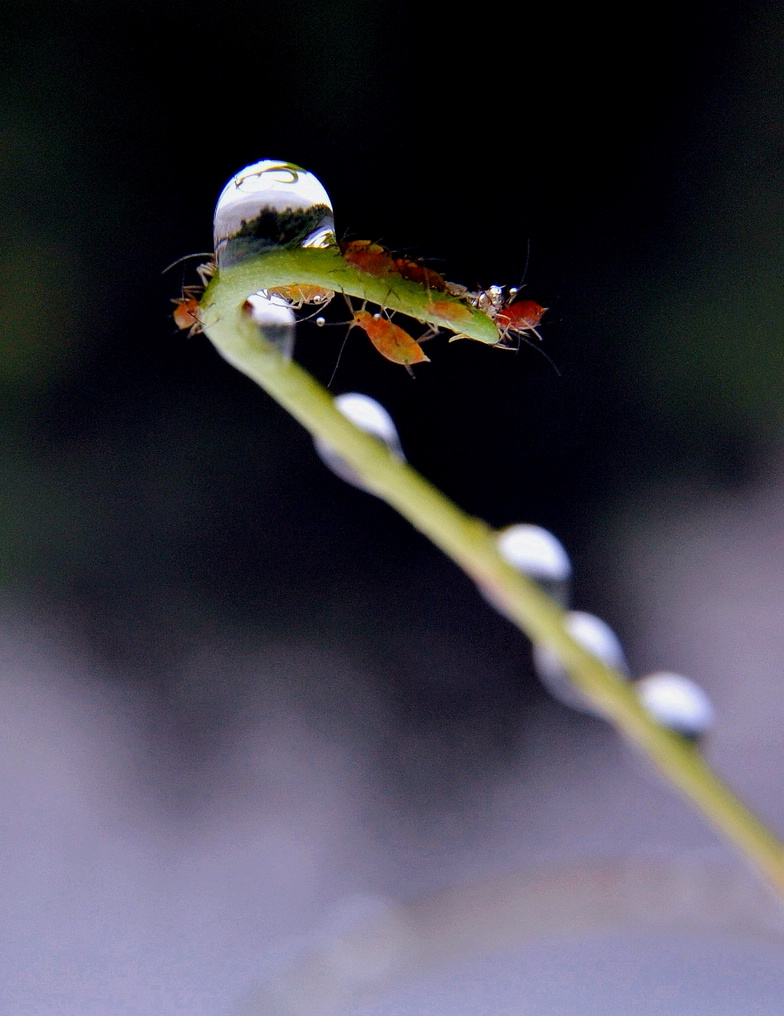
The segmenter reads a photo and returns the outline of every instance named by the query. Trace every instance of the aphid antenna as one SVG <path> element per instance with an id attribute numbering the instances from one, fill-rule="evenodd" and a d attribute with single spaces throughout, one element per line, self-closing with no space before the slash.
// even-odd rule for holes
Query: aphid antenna
<path id="1" fill-rule="evenodd" d="M 368 300 L 363 299 L 361 305 L 357 310 L 352 303 L 349 295 L 344 292 L 342 294 L 345 300 L 352 319 L 346 322 L 338 322 L 330 323 L 336 325 L 347 325 L 350 329 L 358 326 L 356 320 L 355 315 L 367 309 Z M 372 315 L 377 318 L 384 317 L 390 321 L 396 312 L 390 312 L 384 307 L 379 304 L 379 310 Z"/>
<path id="2" fill-rule="evenodd" d="M 347 321 L 328 322 L 322 317 L 315 316 L 320 315 L 323 308 L 319 307 L 314 314 L 298 320 L 302 321 L 306 321 L 316 317 L 316 323 L 318 327 L 347 327 L 352 328 L 356 326 L 356 322 L 354 318 L 355 311 L 349 296 L 343 292 L 340 293 L 344 298 L 348 307 L 351 318 Z M 368 301 L 363 301 L 362 306 L 359 310 L 365 310 Z"/>
<path id="3" fill-rule="evenodd" d="M 335 365 L 326 388 L 330 389 L 333 383 L 335 377 L 347 342 L 352 330 L 355 326 L 355 322 L 352 320 L 347 329 L 337 357 Z"/>
<path id="4" fill-rule="evenodd" d="M 530 261 L 531 243 L 530 236 L 527 241 L 527 248 L 526 259 L 522 276 L 516 290 L 515 296 L 524 285 Z M 511 294 L 511 287 L 510 292 Z"/>
<path id="5" fill-rule="evenodd" d="M 353 306 L 348 295 L 343 292 L 342 294 L 347 304 L 349 311 L 352 316 L 350 321 L 344 322 L 328 322 L 321 316 L 316 317 L 315 323 L 319 328 L 328 327 L 345 327 L 347 330 L 340 348 L 336 362 L 329 380 L 326 386 L 330 390 L 335 377 L 348 339 L 351 332 L 356 325 Z M 309 315 L 309 317 L 300 320 L 309 320 L 316 315 Z M 364 301 L 362 307 L 364 309 L 367 301 Z M 319 315 L 320 307 L 315 313 Z"/>
<path id="6" fill-rule="evenodd" d="M 496 344 L 494 348 L 519 353 L 522 343 L 524 343 L 537 351 L 552 367 L 558 377 L 563 375 L 552 358 L 538 345 L 525 336 L 517 332 L 517 345 L 506 345 L 502 341 Z M 534 327 L 526 330 L 533 331 L 536 335 L 541 342 L 541 337 Z"/>
<path id="7" fill-rule="evenodd" d="M 174 267 L 188 260 L 200 257 L 206 257 L 213 261 L 214 259 L 214 252 L 198 252 L 191 254 L 185 255 L 177 259 L 162 270 L 161 274 L 165 274 Z M 210 274 L 214 274 L 214 266 Z"/>
<path id="8" fill-rule="evenodd" d="M 352 316 L 352 320 L 345 322 L 350 328 L 357 327 L 355 316 L 358 313 L 366 310 L 369 300 L 363 299 L 361 307 L 357 310 L 352 303 L 349 295 L 344 292 L 342 294 L 348 307 L 349 312 Z M 379 304 L 379 310 L 372 315 L 377 318 L 384 317 L 391 322 L 396 312 L 391 312 L 386 308 Z M 345 324 L 340 321 L 335 324 Z"/>
<path id="9" fill-rule="evenodd" d="M 527 247 L 526 258 L 523 272 L 520 280 L 517 286 L 510 286 L 507 290 L 507 298 L 504 304 L 508 305 L 514 302 L 522 289 L 525 288 L 525 281 L 530 263 L 531 243 L 530 238 L 527 241 Z M 530 330 L 535 332 L 537 335 L 536 330 L 532 328 Z"/>
<path id="10" fill-rule="evenodd" d="M 435 262 L 445 264 L 447 259 L 442 257 L 430 256 L 421 256 L 413 252 L 417 249 L 414 245 L 398 248 L 393 251 L 398 256 L 402 254 L 418 264 L 426 266 L 429 263 Z"/>
<path id="11" fill-rule="evenodd" d="M 424 256 L 414 255 L 411 259 L 421 263 L 435 262 L 443 264 L 447 263 L 447 258 L 435 256 Z M 412 246 L 407 248 L 401 248 L 401 252 L 407 253 L 414 249 Z"/>
<path id="12" fill-rule="evenodd" d="M 203 287 L 195 284 L 189 285 L 183 285 L 181 288 L 181 297 L 187 299 L 193 299 L 200 298 L 203 292 Z M 181 302 L 178 298 L 174 298 L 172 302 Z"/>
<path id="13" fill-rule="evenodd" d="M 440 333 L 439 327 L 431 325 L 424 334 L 415 340 L 420 344 L 437 337 Z"/>
<path id="14" fill-rule="evenodd" d="M 346 323 L 353 327 L 355 323 L 354 316 L 356 312 L 349 295 L 342 291 L 342 295 L 347 305 L 351 317 L 351 321 Z M 365 310 L 367 305 L 367 301 L 363 299 L 360 310 Z"/>

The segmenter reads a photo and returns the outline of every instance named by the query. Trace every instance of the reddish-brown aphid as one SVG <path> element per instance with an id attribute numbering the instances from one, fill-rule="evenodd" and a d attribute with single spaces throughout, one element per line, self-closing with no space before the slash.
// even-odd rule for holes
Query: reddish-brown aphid
<path id="1" fill-rule="evenodd" d="M 412 364 L 429 361 L 421 347 L 404 329 L 379 314 L 374 315 L 365 310 L 354 312 L 354 323 L 364 331 L 378 352 L 390 361 L 404 366 L 413 377 Z"/>
<path id="2" fill-rule="evenodd" d="M 405 258 L 395 258 L 394 263 L 397 272 L 402 278 L 422 285 L 437 292 L 447 292 L 447 282 L 440 273 L 421 264 L 417 261 Z"/>
<path id="3" fill-rule="evenodd" d="M 537 327 L 546 309 L 538 304 L 531 300 L 522 300 L 505 306 L 495 314 L 494 320 L 499 329 L 502 341 L 504 341 L 510 333 L 520 335 L 525 332 L 532 332 L 537 338 L 541 340 Z"/>
<path id="4" fill-rule="evenodd" d="M 440 273 L 423 265 L 414 259 L 393 256 L 386 248 L 376 242 L 363 240 L 341 241 L 339 247 L 344 258 L 349 265 L 377 277 L 395 276 L 415 283 L 433 291 L 442 293 L 447 292 L 448 283 Z"/>

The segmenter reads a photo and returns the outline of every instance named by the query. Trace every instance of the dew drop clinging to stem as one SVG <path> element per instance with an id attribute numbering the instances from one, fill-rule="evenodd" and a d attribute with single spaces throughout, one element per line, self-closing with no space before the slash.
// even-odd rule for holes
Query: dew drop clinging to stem
<path id="1" fill-rule="evenodd" d="M 580 611 L 569 611 L 565 618 L 565 627 L 571 636 L 606 665 L 627 679 L 629 675 L 629 667 L 621 644 L 615 633 L 604 621 L 592 614 Z M 547 646 L 535 644 L 533 648 L 533 660 L 537 675 L 553 696 L 565 704 L 579 711 L 594 713 L 598 712 L 584 695 L 573 685 L 557 654 Z"/>
<path id="2" fill-rule="evenodd" d="M 386 409 L 375 400 L 361 393 L 346 393 L 335 398 L 335 405 L 338 410 L 359 428 L 380 440 L 385 444 L 394 458 L 404 462 L 405 457 L 396 427 L 392 418 Z M 327 442 L 315 437 L 314 442 L 315 450 L 326 466 L 342 480 L 369 493 L 375 493 L 348 464 L 345 460 L 338 455 Z"/>
<path id="3" fill-rule="evenodd" d="M 662 725 L 687 738 L 697 739 L 705 735 L 715 723 L 715 712 L 712 704 L 706 693 L 690 678 L 671 672 L 656 672 L 634 681 L 634 688 L 647 711 Z"/>

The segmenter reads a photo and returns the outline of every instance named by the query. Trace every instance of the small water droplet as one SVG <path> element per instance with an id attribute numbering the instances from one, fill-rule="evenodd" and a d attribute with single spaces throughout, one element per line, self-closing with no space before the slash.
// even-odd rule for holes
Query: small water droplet
<path id="1" fill-rule="evenodd" d="M 219 268 L 225 268 L 274 248 L 295 246 L 326 247 L 336 244 L 332 203 L 324 187 L 314 175 L 293 164 L 274 160 L 263 160 L 244 169 L 233 177 L 224 188 L 217 202 L 214 218 L 215 257 Z"/>
<path id="2" fill-rule="evenodd" d="M 570 560 L 562 544 L 551 532 L 539 526 L 527 524 L 512 525 L 499 533 L 497 539 L 498 552 L 511 565 L 538 583 L 554 598 L 564 606 L 568 603 L 572 568 Z"/>
<path id="3" fill-rule="evenodd" d="M 336 408 L 359 428 L 384 442 L 395 459 L 405 462 L 405 457 L 394 422 L 388 411 L 375 400 L 360 393 L 347 393 L 334 399 Z M 375 493 L 342 457 L 338 455 L 330 445 L 316 437 L 314 444 L 316 452 L 327 467 L 340 478 L 350 484 L 369 493 Z"/>
<path id="4" fill-rule="evenodd" d="M 496 542 L 499 553 L 507 563 L 537 584 L 563 607 L 569 606 L 572 569 L 570 560 L 563 545 L 551 532 L 539 526 L 528 524 L 515 524 L 497 533 Z M 488 602 L 503 615 L 514 621 L 503 602 L 496 594 L 491 586 L 479 584 L 479 591 Z"/>
<path id="5" fill-rule="evenodd" d="M 715 724 L 715 714 L 713 706 L 705 692 L 692 680 L 682 675 L 669 672 L 656 672 L 640 679 L 633 684 L 643 706 L 660 724 L 687 738 L 699 739 Z"/>
<path id="6" fill-rule="evenodd" d="M 565 627 L 573 638 L 610 668 L 628 678 L 628 666 L 621 643 L 609 625 L 594 615 L 578 611 L 573 611 L 566 614 Z M 596 710 L 591 703 L 571 682 L 557 654 L 547 646 L 536 644 L 533 649 L 533 659 L 536 673 L 552 695 L 564 704 L 579 711 L 596 714 Z"/>

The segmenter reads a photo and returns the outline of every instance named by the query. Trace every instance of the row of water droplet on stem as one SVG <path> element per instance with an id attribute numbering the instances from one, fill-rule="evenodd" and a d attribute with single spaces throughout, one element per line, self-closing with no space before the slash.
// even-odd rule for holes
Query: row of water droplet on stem
<path id="1" fill-rule="evenodd" d="M 566 609 L 565 626 L 574 639 L 611 669 L 630 680 L 630 670 L 621 642 L 608 624 L 593 614 L 569 609 L 572 566 L 565 548 L 551 532 L 537 525 L 517 524 L 501 530 L 496 537 L 497 550 L 507 563 L 532 580 Z M 708 696 L 691 678 L 662 670 L 637 679 L 631 683 L 643 706 L 657 722 L 683 737 L 698 741 L 714 724 L 714 711 Z M 347 393 L 334 399 L 337 409 L 358 427 L 382 441 L 397 459 L 406 461 L 397 431 L 390 414 L 374 399 L 360 393 Z M 550 693 L 563 704 L 580 711 L 595 714 L 594 706 L 572 683 L 554 651 L 545 646 L 534 644 L 533 659 L 536 673 Z M 324 463 L 341 479 L 370 493 L 374 493 L 344 460 L 325 442 L 315 438 L 316 451 Z M 503 613 L 503 609 L 483 592 L 487 600 Z"/>

